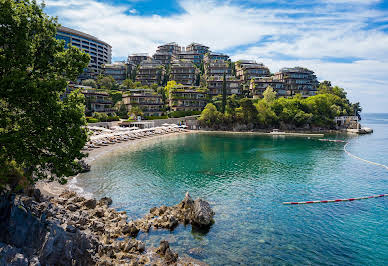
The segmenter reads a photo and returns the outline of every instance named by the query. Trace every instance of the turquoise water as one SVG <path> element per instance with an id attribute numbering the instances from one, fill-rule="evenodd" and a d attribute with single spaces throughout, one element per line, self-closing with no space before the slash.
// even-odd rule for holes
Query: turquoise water
<path id="1" fill-rule="evenodd" d="M 210 202 L 215 212 L 215 223 L 208 232 L 193 232 L 190 226 L 180 226 L 173 232 L 158 230 L 140 234 L 138 238 L 155 247 L 161 239 L 168 239 L 175 250 L 214 265 L 290 264 L 295 265 L 317 264 L 324 265 L 385 265 L 388 260 L 388 198 L 382 198 L 351 202 L 305 205 L 281 205 L 285 201 L 295 201 L 346 198 L 388 193 L 388 171 L 352 158 L 345 154 L 342 143 L 330 143 L 304 138 L 251 136 L 247 135 L 209 134 L 205 133 L 173 137 L 146 144 L 130 152 L 117 153 L 100 160 L 92 167 L 92 171 L 78 178 L 79 185 L 97 197 L 112 196 L 115 208 L 126 210 L 133 219 L 143 216 L 154 206 L 177 204 L 188 190 L 194 198 L 201 197 Z M 363 124 L 372 127 L 375 131 L 372 135 L 349 137 L 342 135 L 330 137 L 349 140 L 348 150 L 358 156 L 388 165 L 388 115 L 365 115 Z"/>

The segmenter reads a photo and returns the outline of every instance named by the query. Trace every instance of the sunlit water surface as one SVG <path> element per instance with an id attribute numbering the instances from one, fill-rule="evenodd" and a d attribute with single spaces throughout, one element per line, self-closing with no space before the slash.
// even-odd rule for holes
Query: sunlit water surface
<path id="1" fill-rule="evenodd" d="M 190 226 L 180 226 L 173 232 L 158 230 L 140 234 L 138 238 L 156 247 L 161 239 L 167 239 L 175 250 L 214 265 L 259 264 L 278 264 L 365 265 L 382 265 L 388 263 L 388 198 L 382 198 L 351 202 L 289 206 L 281 203 L 287 201 L 319 200 L 355 197 L 388 193 L 388 170 L 353 159 L 344 153 L 342 143 L 321 142 L 311 138 L 271 137 L 244 135 L 212 134 L 206 133 L 176 136 L 142 145 L 135 149 L 100 159 L 92 166 L 92 171 L 78 178 L 78 185 L 96 197 L 108 196 L 113 198 L 113 206 L 120 210 L 126 210 L 132 219 L 144 216 L 152 206 L 173 205 L 179 202 L 188 190 L 193 198 L 200 197 L 210 202 L 215 212 L 215 223 L 208 232 L 193 232 Z M 376 131 L 371 135 L 352 137 L 341 135 L 329 137 L 349 140 L 348 150 L 358 156 L 388 165 L 388 114 L 365 115 L 363 123 Z"/>

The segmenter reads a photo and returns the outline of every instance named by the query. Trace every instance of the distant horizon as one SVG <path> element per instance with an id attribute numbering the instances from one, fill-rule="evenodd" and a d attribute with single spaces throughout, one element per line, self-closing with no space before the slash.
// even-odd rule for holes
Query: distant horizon
<path id="1" fill-rule="evenodd" d="M 363 109 L 369 113 L 388 113 L 388 77 L 386 73 L 388 67 L 388 4 L 380 0 L 320 0 L 308 1 L 304 0 L 293 3 L 281 0 L 266 0 L 261 2 L 254 0 L 230 1 L 208 0 L 172 0 L 164 1 L 138 0 L 134 1 L 114 0 L 105 1 L 95 0 L 79 1 L 57 0 L 47 0 L 45 10 L 49 15 L 58 17 L 58 21 L 63 25 L 92 35 L 112 45 L 112 61 L 126 60 L 128 54 L 145 52 L 152 56 L 158 45 L 174 41 L 181 45 L 186 45 L 194 41 L 209 46 L 212 51 L 228 54 L 232 60 L 249 59 L 264 63 L 273 73 L 284 67 L 302 66 L 315 71 L 319 81 L 328 80 L 333 84 L 344 88 L 352 102 L 360 102 Z"/>

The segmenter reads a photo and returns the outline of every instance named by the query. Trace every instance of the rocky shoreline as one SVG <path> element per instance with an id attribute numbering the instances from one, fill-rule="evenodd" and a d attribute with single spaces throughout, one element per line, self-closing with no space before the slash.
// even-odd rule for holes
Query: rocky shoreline
<path id="1" fill-rule="evenodd" d="M 50 197 L 42 195 L 39 189 L 30 189 L 26 194 L 17 194 L 2 192 L 0 199 L 0 265 L 146 265 L 206 265 L 201 262 L 187 256 L 182 257 L 170 249 L 168 241 L 161 241 L 159 248 L 146 247 L 144 243 L 135 238 L 140 230 L 148 232 L 151 227 L 173 230 L 180 223 L 200 227 L 210 227 L 213 222 L 214 213 L 207 202 L 201 199 L 193 201 L 188 193 L 182 202 L 174 206 L 164 206 L 152 208 L 149 214 L 142 218 L 134 221 L 129 221 L 126 213 L 117 211 L 109 206 L 112 202 L 111 198 L 93 199 L 87 199 L 72 191 L 66 191 L 56 197 Z"/>

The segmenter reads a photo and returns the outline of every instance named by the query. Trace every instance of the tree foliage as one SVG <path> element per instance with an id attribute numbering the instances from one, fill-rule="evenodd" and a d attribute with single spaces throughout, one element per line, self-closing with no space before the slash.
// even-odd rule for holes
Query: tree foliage
<path id="1" fill-rule="evenodd" d="M 109 76 L 99 75 L 97 79 L 97 83 L 99 87 L 100 88 L 106 90 L 112 90 L 114 87 L 116 82 L 112 76 Z"/>
<path id="2" fill-rule="evenodd" d="M 43 13 L 42 8 L 35 1 L 23 0 L 18 1 L 8 0 L 1 0 L 0 11 L 0 153 L 0 168 L 13 164 L 24 170 L 24 174 L 31 180 L 48 176 L 61 178 L 65 175 L 71 174 L 76 166 L 75 160 L 80 159 L 84 156 L 80 151 L 87 139 L 87 131 L 83 127 L 86 123 L 84 115 L 84 96 L 77 91 L 73 92 L 61 101 L 60 96 L 64 94 L 68 80 L 75 80 L 87 65 L 90 59 L 88 55 L 75 48 L 64 49 L 64 42 L 55 39 L 56 30 L 58 26 L 57 21 Z"/>
<path id="3" fill-rule="evenodd" d="M 346 93 L 343 89 L 336 86 L 332 87 L 329 82 L 325 82 L 321 87 L 322 91 L 317 95 L 309 97 L 304 99 L 298 94 L 290 98 L 276 98 L 276 94 L 271 87 L 268 87 L 264 93 L 264 98 L 256 101 L 248 98 L 239 99 L 236 95 L 227 97 L 226 109 L 225 114 L 217 110 L 223 111 L 220 96 L 214 97 L 212 106 L 203 111 L 199 120 L 202 125 L 208 127 L 229 129 L 237 124 L 242 124 L 249 125 L 250 128 L 264 128 L 279 127 L 286 128 L 317 127 L 329 129 L 335 127 L 334 120 L 334 116 L 352 115 L 361 111 L 360 103 L 351 104 L 346 97 Z M 330 85 L 330 88 L 323 87 Z M 214 118 L 211 121 L 209 117 Z M 327 93 L 323 93 L 324 89 Z"/>
<path id="4" fill-rule="evenodd" d="M 91 79 L 87 79 L 82 81 L 82 85 L 87 86 L 89 86 L 96 89 L 97 88 L 97 84 L 95 80 Z"/>

